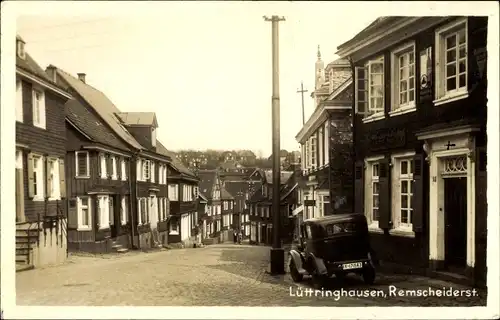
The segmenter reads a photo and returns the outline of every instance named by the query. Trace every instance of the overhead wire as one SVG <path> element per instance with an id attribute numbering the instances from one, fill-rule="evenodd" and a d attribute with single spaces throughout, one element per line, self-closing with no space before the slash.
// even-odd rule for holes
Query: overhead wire
<path id="1" fill-rule="evenodd" d="M 18 31 L 19 32 L 33 31 L 44 30 L 52 28 L 65 27 L 63 26 L 76 25 L 90 23 L 100 21 L 109 20 L 113 18 L 111 17 L 106 17 L 108 18 L 103 18 L 87 20 L 69 23 L 60 24 L 56 25 L 49 25 L 40 27 L 21 29 L 23 28 L 19 28 Z"/>

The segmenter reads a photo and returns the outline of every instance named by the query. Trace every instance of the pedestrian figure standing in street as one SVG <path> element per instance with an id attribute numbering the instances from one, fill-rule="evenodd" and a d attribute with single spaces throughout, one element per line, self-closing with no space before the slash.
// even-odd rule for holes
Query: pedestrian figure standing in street
<path id="1" fill-rule="evenodd" d="M 238 234 L 238 242 L 241 246 L 242 239 L 242 235 L 241 230 Z"/>
<path id="2" fill-rule="evenodd" d="M 233 241 L 235 245 L 237 242 L 237 233 L 235 229 L 233 232 Z"/>

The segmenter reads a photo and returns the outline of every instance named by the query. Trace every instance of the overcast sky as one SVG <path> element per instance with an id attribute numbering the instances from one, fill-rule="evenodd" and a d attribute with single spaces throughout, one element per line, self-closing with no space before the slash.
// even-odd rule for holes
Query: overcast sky
<path id="1" fill-rule="evenodd" d="M 271 153 L 271 94 L 272 90 L 271 45 L 271 23 L 263 21 L 263 15 L 280 14 L 287 20 L 280 24 L 280 87 L 281 109 L 281 147 L 288 150 L 299 150 L 295 137 L 302 125 L 301 98 L 297 91 L 302 80 L 309 91 L 305 99 L 306 118 L 312 113 L 313 102 L 309 95 L 314 86 L 314 74 L 317 48 L 319 44 L 325 65 L 337 58 L 334 54 L 337 46 L 350 39 L 380 15 L 403 14 L 403 7 L 392 4 L 348 2 L 245 2 L 187 2 L 105 3 L 53 2 L 34 12 L 35 2 L 30 1 L 21 13 L 38 12 L 37 16 L 23 14 L 17 20 L 17 30 L 27 43 L 27 50 L 44 69 L 49 64 L 54 64 L 72 74 L 82 72 L 87 74 L 87 83 L 101 90 L 123 111 L 155 111 L 160 125 L 158 137 L 169 149 L 250 149 L 266 156 Z M 412 9 L 407 2 L 408 12 Z"/>
<path id="2" fill-rule="evenodd" d="M 228 3 L 164 3 L 134 4 L 141 9 L 138 15 L 102 15 L 99 2 L 86 5 L 95 8 L 95 15 L 87 9 L 85 13 L 75 17 L 48 15 L 23 15 L 18 18 L 18 32 L 26 42 L 26 49 L 42 67 L 53 64 L 75 75 L 79 72 L 87 73 L 87 83 L 101 90 L 123 111 L 155 111 L 160 125 L 158 136 L 170 149 L 190 148 L 197 149 L 250 149 L 267 156 L 271 151 L 271 75 L 271 23 L 263 21 L 263 15 L 281 14 L 287 19 L 280 26 L 281 147 L 290 150 L 299 150 L 294 137 L 301 128 L 301 96 L 296 92 L 302 80 L 310 92 L 314 85 L 314 68 L 318 44 L 326 64 L 334 59 L 336 46 L 349 39 L 373 20 L 375 15 L 364 15 L 339 26 L 338 21 L 353 12 L 339 11 L 335 3 L 292 3 L 282 2 L 277 4 L 232 2 Z M 305 101 L 306 117 L 312 112 L 313 104 L 308 92 Z"/>

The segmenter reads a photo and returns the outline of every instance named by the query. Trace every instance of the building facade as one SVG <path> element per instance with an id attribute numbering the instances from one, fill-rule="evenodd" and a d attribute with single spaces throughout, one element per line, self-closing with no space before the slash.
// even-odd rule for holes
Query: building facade
<path id="1" fill-rule="evenodd" d="M 67 221 L 65 162 L 66 147 L 64 105 L 72 97 L 69 93 L 52 81 L 44 71 L 26 51 L 25 42 L 18 36 L 16 40 L 16 152 L 15 156 L 16 162 L 15 186 L 16 204 L 16 265 L 23 267 L 36 267 L 63 262 L 67 255 L 66 227 Z"/>
<path id="2" fill-rule="evenodd" d="M 352 94 L 352 75 L 350 63 L 345 59 L 339 59 L 332 62 L 324 69 L 319 50 L 316 65 L 316 90 L 312 94 L 316 106 L 313 113 L 298 133 L 295 139 L 301 144 L 301 163 L 302 179 L 299 183 L 299 200 L 303 207 L 295 213 L 300 220 L 336 213 L 352 212 L 352 137 L 351 116 Z"/>
<path id="3" fill-rule="evenodd" d="M 364 212 L 368 220 L 374 248 L 380 259 L 410 266 L 415 270 L 438 272 L 446 271 L 478 283 L 485 282 L 486 267 L 486 51 L 487 17 L 381 17 L 355 37 L 338 48 L 338 54 L 353 61 L 355 75 L 354 102 L 352 108 L 354 114 L 355 174 L 355 211 Z"/>

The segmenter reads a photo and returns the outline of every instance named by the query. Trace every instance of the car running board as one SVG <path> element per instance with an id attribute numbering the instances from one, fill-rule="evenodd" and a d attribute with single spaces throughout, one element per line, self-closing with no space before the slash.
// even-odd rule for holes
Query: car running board
<path id="1" fill-rule="evenodd" d="M 298 268 L 298 273 L 302 275 L 307 275 L 307 271 L 306 270 L 302 268 Z"/>

